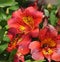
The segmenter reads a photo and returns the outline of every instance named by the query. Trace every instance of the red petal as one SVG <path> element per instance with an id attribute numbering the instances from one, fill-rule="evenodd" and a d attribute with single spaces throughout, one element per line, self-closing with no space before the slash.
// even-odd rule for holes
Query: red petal
<path id="1" fill-rule="evenodd" d="M 11 40 L 15 37 L 18 32 L 15 28 L 11 28 L 8 30 L 8 34 L 7 35 L 10 39 Z"/>
<path id="2" fill-rule="evenodd" d="M 18 45 L 19 49 L 18 47 L 18 52 L 23 53 L 21 54 L 25 55 L 29 53 L 29 45 L 31 41 L 30 37 L 28 36 L 30 35 L 26 35 L 22 37 L 22 41 L 19 41 L 17 45 Z"/>
<path id="3" fill-rule="evenodd" d="M 60 53 L 56 52 L 54 52 L 52 56 L 52 60 L 56 61 L 60 61 Z"/>
<path id="4" fill-rule="evenodd" d="M 42 28 L 44 29 L 40 29 L 39 36 L 39 37 L 42 41 L 46 36 L 47 32 L 48 29 L 46 28 Z"/>
<path id="5" fill-rule="evenodd" d="M 22 12 L 21 9 L 16 10 L 18 11 L 13 12 L 12 17 L 18 18 L 22 18 L 21 17 Z"/>
<path id="6" fill-rule="evenodd" d="M 34 41 L 30 43 L 29 48 L 32 50 L 38 48 L 40 48 L 40 42 L 36 41 Z"/>
<path id="7" fill-rule="evenodd" d="M 34 38 L 38 37 L 39 33 L 39 29 L 37 28 L 35 29 L 31 32 L 32 37 Z"/>
<path id="8" fill-rule="evenodd" d="M 23 55 L 24 55 L 28 54 L 30 50 L 29 49 L 28 47 L 22 46 L 18 48 L 18 52 L 19 52 Z"/>

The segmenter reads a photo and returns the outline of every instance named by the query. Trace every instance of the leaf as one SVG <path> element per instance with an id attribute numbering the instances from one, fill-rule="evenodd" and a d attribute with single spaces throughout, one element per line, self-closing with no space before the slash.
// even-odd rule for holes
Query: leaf
<path id="1" fill-rule="evenodd" d="M 50 14 L 50 18 L 49 19 L 51 25 L 55 26 L 57 22 L 57 17 L 55 15 L 55 10 L 52 10 Z"/>
<path id="2" fill-rule="evenodd" d="M 33 62 L 31 60 L 27 60 L 24 62 Z"/>
<path id="3" fill-rule="evenodd" d="M 35 62 L 44 62 L 46 60 L 39 60 L 37 61 L 32 61 Z"/>
<path id="4" fill-rule="evenodd" d="M 0 62 L 6 62 L 8 61 L 2 60 L 0 60 Z"/>
<path id="5" fill-rule="evenodd" d="M 3 28 L 7 23 L 7 21 L 3 20 L 0 22 L 0 24 Z"/>
<path id="6" fill-rule="evenodd" d="M 49 17 L 47 16 L 49 16 L 49 11 L 46 9 L 44 9 L 45 16 Z"/>
<path id="7" fill-rule="evenodd" d="M 0 42 L 2 40 L 4 35 L 5 31 L 4 29 L 0 29 Z"/>
<path id="8" fill-rule="evenodd" d="M 17 10 L 19 7 L 16 5 L 14 6 L 9 7 L 10 10 Z"/>
<path id="9" fill-rule="evenodd" d="M 0 7 L 1 7 L 11 6 L 16 4 L 18 3 L 14 1 L 16 0 L 0 0 Z"/>
<path id="10" fill-rule="evenodd" d="M 4 10 L 2 9 L 4 8 L 0 8 L 0 20 L 6 20 L 7 17 Z"/>
<path id="11" fill-rule="evenodd" d="M 13 50 L 10 54 L 8 61 L 8 62 L 12 62 L 15 54 L 16 54 L 17 50 L 15 50 L 17 49 Z"/>
<path id="12" fill-rule="evenodd" d="M 57 0 L 58 4 L 56 5 L 60 6 L 60 0 Z"/>
<path id="13" fill-rule="evenodd" d="M 0 47 L 0 54 L 7 48 L 8 44 L 8 43 L 4 44 L 1 44 Z"/>
<path id="14" fill-rule="evenodd" d="M 3 37 L 3 41 L 8 42 L 10 41 L 9 37 L 7 35 Z"/>

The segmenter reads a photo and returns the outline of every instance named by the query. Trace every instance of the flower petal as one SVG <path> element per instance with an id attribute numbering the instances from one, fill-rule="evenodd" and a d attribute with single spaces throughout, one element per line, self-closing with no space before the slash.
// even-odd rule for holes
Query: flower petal
<path id="1" fill-rule="evenodd" d="M 57 36 L 58 32 L 57 31 L 52 25 L 48 24 L 48 26 L 52 35 L 55 36 Z"/>
<path id="2" fill-rule="evenodd" d="M 40 29 L 39 33 L 39 37 L 42 41 L 46 36 L 47 32 L 48 29 L 46 28 L 42 28 L 44 29 Z"/>
<path id="3" fill-rule="evenodd" d="M 60 61 L 60 52 L 54 52 L 52 56 L 52 60 L 56 61 Z"/>
<path id="4" fill-rule="evenodd" d="M 43 60 L 44 58 L 43 54 L 41 53 L 43 52 L 35 52 L 32 54 L 32 58 L 35 60 Z"/>
<path id="5" fill-rule="evenodd" d="M 32 50 L 38 48 L 40 48 L 40 42 L 36 41 L 34 41 L 30 43 L 29 48 Z"/>
<path id="6" fill-rule="evenodd" d="M 8 31 L 7 35 L 10 39 L 11 40 L 15 37 L 18 32 L 15 28 L 10 28 Z"/>
<path id="7" fill-rule="evenodd" d="M 23 36 L 22 40 L 17 43 L 18 48 L 18 52 L 19 52 L 24 55 L 28 54 L 30 50 L 29 49 L 29 45 L 31 41 L 30 37 L 28 36 L 30 35 L 27 35 Z"/>
<path id="8" fill-rule="evenodd" d="M 34 38 L 38 37 L 39 33 L 39 28 L 34 29 L 31 33 L 31 36 Z"/>

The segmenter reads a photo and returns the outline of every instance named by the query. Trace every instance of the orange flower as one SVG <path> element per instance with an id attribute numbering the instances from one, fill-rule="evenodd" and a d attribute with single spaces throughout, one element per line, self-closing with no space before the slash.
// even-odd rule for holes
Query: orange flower
<path id="1" fill-rule="evenodd" d="M 12 28 L 16 28 L 17 30 L 18 31 L 22 33 L 26 33 L 31 32 L 31 35 L 33 31 L 34 33 L 39 34 L 36 32 L 38 28 L 40 23 L 42 22 L 43 15 L 44 14 L 33 7 L 31 7 L 33 6 L 29 7 L 25 9 L 21 10 L 23 9 L 16 10 L 18 11 L 13 12 L 12 16 L 8 21 L 8 25 L 11 29 L 12 26 Z M 36 37 L 34 36 L 32 34 L 32 37 Z M 39 33 L 39 30 L 38 31 Z"/>
<path id="2" fill-rule="evenodd" d="M 58 35 L 57 30 L 54 27 L 48 24 L 48 26 L 46 26 L 40 30 L 39 39 L 40 39 L 40 41 L 34 41 L 30 43 L 30 46 L 29 47 L 31 49 L 32 58 L 36 60 L 41 60 L 44 59 L 44 57 L 47 58 L 49 62 L 51 62 L 51 60 L 60 61 L 60 35 Z M 41 42 L 40 42 L 41 41 Z"/>

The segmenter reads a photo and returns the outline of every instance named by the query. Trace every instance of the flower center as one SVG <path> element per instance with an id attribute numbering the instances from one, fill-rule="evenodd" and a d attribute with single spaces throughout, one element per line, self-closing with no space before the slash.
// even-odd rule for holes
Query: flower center
<path id="1" fill-rule="evenodd" d="M 42 52 L 44 55 L 49 55 L 53 53 L 53 50 L 49 48 L 47 49 L 43 49 Z"/>
<path id="2" fill-rule="evenodd" d="M 46 47 L 55 47 L 56 46 L 56 42 L 50 38 L 46 38 L 48 39 L 44 39 L 41 43 L 41 47 L 45 48 Z"/>
<path id="3" fill-rule="evenodd" d="M 29 27 L 33 28 L 34 24 L 33 18 L 29 16 L 27 17 L 23 17 L 24 24 L 25 22 Z"/>
<path id="4" fill-rule="evenodd" d="M 23 39 L 19 37 L 16 38 L 12 40 L 14 41 L 10 42 L 10 44 L 9 44 L 11 48 L 15 48 L 18 43 Z"/>
<path id="5" fill-rule="evenodd" d="M 21 25 L 20 24 L 20 28 L 19 28 L 21 32 L 22 30 L 22 33 L 25 29 L 25 27 Z"/>

